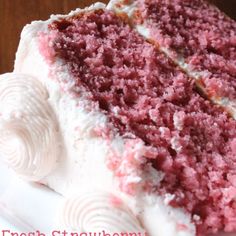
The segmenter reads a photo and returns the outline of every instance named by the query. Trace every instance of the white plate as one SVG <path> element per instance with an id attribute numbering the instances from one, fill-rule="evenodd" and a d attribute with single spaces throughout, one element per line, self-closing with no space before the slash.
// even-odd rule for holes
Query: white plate
<path id="1" fill-rule="evenodd" d="M 20 232 L 31 232 L 37 230 L 47 234 L 56 229 L 60 208 L 64 200 L 62 196 L 58 194 L 46 187 L 42 185 L 38 184 L 29 183 L 20 179 L 8 168 L 0 162 L 0 171 L 1 175 L 0 188 L 0 230 L 8 230 Z"/>

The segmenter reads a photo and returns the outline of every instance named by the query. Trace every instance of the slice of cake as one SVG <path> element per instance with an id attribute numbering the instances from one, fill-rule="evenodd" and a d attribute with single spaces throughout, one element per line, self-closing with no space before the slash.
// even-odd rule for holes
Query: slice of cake
<path id="1" fill-rule="evenodd" d="M 97 4 L 85 10 L 77 10 L 66 16 L 53 16 L 46 22 L 38 21 L 26 26 L 22 32 L 20 44 L 16 56 L 14 73 L 2 75 L 0 80 L 1 108 L 1 153 L 5 160 L 19 175 L 28 180 L 40 181 L 70 199 L 63 210 L 62 221 L 68 229 L 89 232 L 95 232 L 104 230 L 108 233 L 124 232 L 143 233 L 147 231 L 151 235 L 159 234 L 174 235 L 195 235 L 195 228 L 191 221 L 190 214 L 179 208 L 171 208 L 167 203 L 171 198 L 170 194 L 159 196 L 151 192 L 152 186 L 158 185 L 164 174 L 157 171 L 147 160 L 146 156 L 153 156 L 153 147 L 145 145 L 143 140 L 128 132 L 119 133 L 106 112 L 100 106 L 99 98 L 95 98 L 87 85 L 78 85 L 69 65 L 64 59 L 56 55 L 54 43 L 49 41 L 57 38 L 55 26 L 65 27 L 73 19 L 77 25 L 81 22 L 89 28 L 78 26 L 78 30 L 85 30 L 84 35 L 88 40 L 92 40 L 85 52 L 91 50 L 102 37 L 99 32 L 103 27 L 111 32 L 106 34 L 118 39 L 121 35 L 115 29 L 122 30 L 138 40 L 140 49 L 145 41 L 139 36 L 125 23 L 113 13 L 105 10 L 105 5 Z M 91 209 L 87 203 L 79 208 L 77 203 L 73 200 L 75 196 L 88 198 L 88 194 L 97 205 Z M 91 38 L 89 35 L 90 27 L 98 28 L 98 34 L 91 32 Z M 150 214 L 157 221 L 162 222 L 160 226 L 150 221 Z M 44 164 L 49 158 L 50 164 L 45 171 Z M 91 222 L 86 220 L 95 212 L 95 217 Z M 102 78 L 102 73 L 97 70 L 96 75 Z M 99 66 L 99 59 L 98 64 L 90 63 L 95 68 Z M 155 52 L 151 45 L 147 44 L 151 51 Z M 72 31 L 72 35 L 83 35 L 78 33 Z M 121 44 L 126 41 L 124 34 Z M 73 54 L 73 48 L 67 50 Z M 22 150 L 25 150 L 25 154 L 22 158 Z M 76 214 L 80 208 L 82 214 Z M 131 222 L 125 226 L 124 222 Z M 86 60 L 81 57 L 81 62 Z M 44 104 L 45 109 L 39 104 Z M 146 187 L 149 192 L 143 190 Z M 110 220 L 112 216 L 114 220 Z"/>
<path id="2" fill-rule="evenodd" d="M 220 107 L 213 104 L 200 94 L 194 82 L 155 46 L 147 41 L 132 28 L 127 17 L 109 10 L 102 4 L 97 4 L 83 10 L 78 9 L 66 16 L 57 15 L 44 22 L 40 21 L 34 22 L 24 28 L 16 57 L 14 73 L 2 75 L 0 81 L 0 120 L 1 124 L 0 151 L 10 166 L 24 178 L 43 183 L 68 198 L 62 218 L 66 226 L 73 230 L 80 230 L 86 232 L 99 232 L 104 230 L 108 233 L 132 232 L 138 234 L 174 236 L 205 235 L 223 230 L 230 232 L 236 231 L 235 181 L 236 177 L 236 121 Z"/>
<path id="3" fill-rule="evenodd" d="M 139 33 L 154 43 L 169 57 L 193 78 L 198 86 L 206 96 L 216 103 L 219 104 L 229 111 L 236 118 L 236 85 L 235 81 L 236 75 L 236 22 L 227 16 L 214 6 L 203 0 L 186 0 L 182 1 L 178 0 L 171 1 L 155 0 L 132 0 L 128 1 L 118 0 L 112 0 L 109 7 L 119 12 L 122 12 L 128 15 L 134 26 Z"/>

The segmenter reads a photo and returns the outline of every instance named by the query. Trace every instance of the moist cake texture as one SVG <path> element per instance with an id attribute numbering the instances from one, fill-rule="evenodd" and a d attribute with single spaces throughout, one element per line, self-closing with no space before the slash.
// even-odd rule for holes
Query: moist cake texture
<path id="1" fill-rule="evenodd" d="M 201 0 L 189 1 L 160 1 L 152 0 L 150 1 L 139 1 L 140 7 L 140 12 L 143 16 L 149 22 L 152 36 L 155 37 L 160 44 L 169 48 L 178 54 L 182 55 L 193 70 L 200 71 L 205 71 L 207 75 L 202 79 L 207 89 L 209 95 L 225 96 L 231 99 L 236 99 L 236 84 L 235 80 L 236 74 L 236 67 L 235 63 L 236 57 L 236 22 L 225 15 L 216 8 Z"/>
<path id="2" fill-rule="evenodd" d="M 169 193 L 174 195 L 169 204 L 174 207 L 181 207 L 190 213 L 197 227 L 198 235 L 204 235 L 222 230 L 230 232 L 236 230 L 236 206 L 235 202 L 236 186 L 236 122 L 221 108 L 213 104 L 200 94 L 194 82 L 178 68 L 156 47 L 149 43 L 134 30 L 130 26 L 126 21 L 111 11 L 105 10 L 96 10 L 53 22 L 48 26 L 49 33 L 40 33 L 39 42 L 42 53 L 50 66 L 56 58 L 62 60 L 67 66 L 72 75 L 76 86 L 85 88 L 87 95 L 109 119 L 115 127 L 117 132 L 125 137 L 142 139 L 147 146 L 151 147 L 149 152 L 145 153 L 146 162 L 151 164 L 155 169 L 165 174 L 161 182 L 144 186 L 142 191 L 164 195 Z M 235 25 L 231 20 L 215 21 L 219 18 L 217 10 L 210 10 L 202 19 L 203 23 L 192 24 L 200 14 L 199 7 L 203 14 L 209 9 L 207 4 L 199 5 L 201 1 L 168 1 L 138 1 L 144 17 L 148 17 L 151 24 L 160 28 L 161 35 L 154 30 L 152 32 L 162 44 L 178 51 L 185 45 L 186 50 L 182 52 L 186 60 L 197 70 L 209 70 L 209 76 L 204 81 L 209 91 L 212 87 L 220 95 L 227 95 L 231 98 L 235 97 L 234 67 L 235 53 L 234 41 Z M 114 155 L 110 159 L 109 167 L 120 179 L 124 173 L 118 171 L 119 161 Z M 215 40 L 208 40 L 222 33 L 229 37 L 221 41 Z M 220 28 L 214 33 L 206 32 L 211 23 Z M 130 189 L 122 189 L 130 194 L 136 194 Z M 133 160 L 126 157 L 127 165 Z M 198 38 L 199 33 L 203 33 L 203 38 Z M 176 19 L 179 14 L 184 17 Z M 183 18 L 190 15 L 192 19 Z M 176 33 L 178 37 L 171 38 Z M 204 17 L 208 17 L 205 24 Z M 219 75 L 225 75 L 219 79 Z"/>
<path id="3" fill-rule="evenodd" d="M 138 0 L 136 1 L 114 1 L 115 8 L 125 11 L 129 9 L 131 16 L 132 22 L 143 35 L 159 44 L 170 58 L 176 62 L 194 78 L 197 79 L 198 86 L 201 87 L 205 94 L 214 101 L 226 107 L 235 115 L 236 81 L 235 83 L 236 71 L 236 22 L 227 16 L 214 6 L 203 0 L 188 0 L 184 1 L 176 0 L 172 1 L 152 0 Z M 131 7 L 122 9 L 122 5 Z"/>

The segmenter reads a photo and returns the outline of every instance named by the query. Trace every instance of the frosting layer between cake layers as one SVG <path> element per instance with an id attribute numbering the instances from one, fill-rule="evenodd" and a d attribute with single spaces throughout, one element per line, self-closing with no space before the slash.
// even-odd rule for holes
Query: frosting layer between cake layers
<path id="1" fill-rule="evenodd" d="M 182 1 L 176 0 L 172 1 L 152 0 L 133 0 L 129 1 L 115 0 L 111 0 L 108 7 L 110 9 L 127 14 L 134 28 L 142 35 L 156 45 L 169 57 L 193 78 L 195 82 L 202 92 L 214 102 L 220 105 L 230 112 L 236 118 L 236 98 L 235 87 L 236 67 L 235 63 L 236 57 L 236 22 L 227 16 L 214 6 L 203 0 L 189 1 Z"/>

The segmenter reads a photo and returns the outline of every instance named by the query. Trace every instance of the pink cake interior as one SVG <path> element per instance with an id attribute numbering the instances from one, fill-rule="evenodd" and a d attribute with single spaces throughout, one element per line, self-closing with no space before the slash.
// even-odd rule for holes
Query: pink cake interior
<path id="1" fill-rule="evenodd" d="M 156 0 L 138 0 L 139 10 L 138 16 L 141 16 L 141 23 L 143 19 L 148 22 L 146 24 L 151 30 L 152 36 L 162 45 L 183 56 L 195 71 L 206 71 L 203 81 L 210 95 L 224 96 L 236 99 L 236 22 L 225 15 L 215 7 L 209 5 L 206 1 L 200 0 L 174 0 L 170 1 Z"/>
<path id="2" fill-rule="evenodd" d="M 154 47 L 148 43 L 115 14 L 109 11 L 98 10 L 65 20 L 55 22 L 49 26 L 50 34 L 41 36 L 41 48 L 48 49 L 50 45 L 50 53 L 43 53 L 47 59 L 62 58 L 75 78 L 76 86 L 84 86 L 92 95 L 93 101 L 98 103 L 101 111 L 105 113 L 121 135 L 131 134 L 142 139 L 149 146 L 155 147 L 155 152 L 150 161 L 155 168 L 164 172 L 165 176 L 157 192 L 159 194 L 171 193 L 176 195 L 170 204 L 175 207 L 182 207 L 192 214 L 200 216 L 200 220 L 196 222 L 199 235 L 224 229 L 228 231 L 236 230 L 236 204 L 235 200 L 236 190 L 236 122 L 218 107 L 212 104 L 207 100 L 200 96 L 194 85 L 185 74 L 177 68 L 162 54 Z"/>

